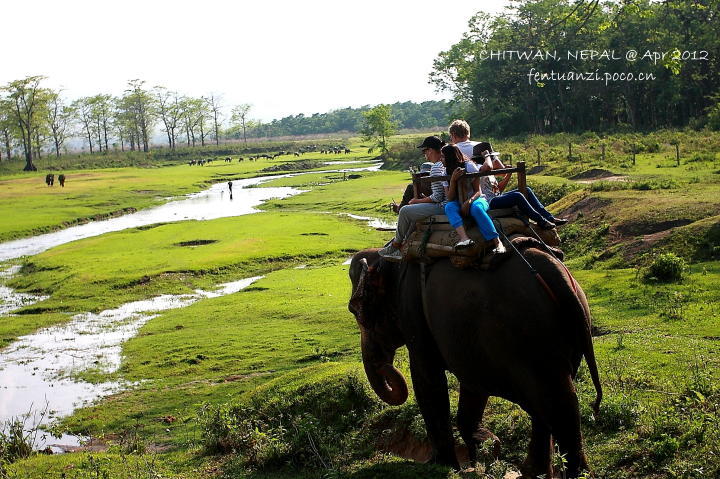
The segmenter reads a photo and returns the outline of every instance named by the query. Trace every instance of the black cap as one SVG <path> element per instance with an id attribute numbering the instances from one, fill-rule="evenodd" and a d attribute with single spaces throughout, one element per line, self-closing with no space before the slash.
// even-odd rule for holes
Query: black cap
<path id="1" fill-rule="evenodd" d="M 430 136 L 425 138 L 423 142 L 418 148 L 431 148 L 436 150 L 440 150 L 446 143 L 437 136 Z"/>
<path id="2" fill-rule="evenodd" d="M 473 147 L 473 152 L 472 159 L 479 158 L 483 158 L 482 152 L 487 151 L 491 153 L 493 152 L 493 148 L 489 142 L 480 142 Z"/>

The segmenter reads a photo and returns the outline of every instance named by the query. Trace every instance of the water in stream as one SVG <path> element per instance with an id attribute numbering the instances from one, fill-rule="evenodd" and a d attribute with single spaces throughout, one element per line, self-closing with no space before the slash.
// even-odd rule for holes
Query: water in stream
<path id="1" fill-rule="evenodd" d="M 0 352 L 0 422 L 32 412 L 25 426 L 31 427 L 40 422 L 47 423 L 57 417 L 69 415 L 77 408 L 128 386 L 120 382 L 89 383 L 75 379 L 71 375 L 88 370 L 98 370 L 103 373 L 114 373 L 121 364 L 121 344 L 136 334 L 140 327 L 162 311 L 185 307 L 201 299 L 233 294 L 247 287 L 262 277 L 253 277 L 221 285 L 213 291 L 197 290 L 194 294 L 180 295 L 162 295 L 146 300 L 132 302 L 97 314 L 83 313 L 76 315 L 67 323 L 43 329 L 35 333 L 22 337 Z M 79 439 L 66 435 L 58 441 L 65 445 L 75 445 Z M 46 410 L 48 414 L 42 418 L 39 413 Z M 47 445 L 41 442 L 38 446 Z"/>
<path id="2" fill-rule="evenodd" d="M 244 215 L 257 212 L 256 207 L 268 199 L 285 198 L 305 191 L 288 187 L 275 187 L 251 188 L 255 186 L 279 178 L 291 177 L 306 174 L 369 171 L 377 171 L 383 163 L 377 163 L 371 166 L 336 170 L 315 171 L 233 180 L 233 194 L 231 199 L 226 182 L 215 184 L 208 189 L 162 205 L 119 217 L 96 221 L 50 233 L 8 242 L 0 243 L 0 262 L 28 255 L 34 255 L 56 246 L 80 239 L 101 235 L 105 233 L 158 223 L 191 220 L 207 220 Z"/>

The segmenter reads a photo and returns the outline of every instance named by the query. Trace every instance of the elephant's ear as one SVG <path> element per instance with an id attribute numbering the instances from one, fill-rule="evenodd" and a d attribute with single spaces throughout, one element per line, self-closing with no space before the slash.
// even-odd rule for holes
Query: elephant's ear
<path id="1" fill-rule="evenodd" d="M 367 327 L 364 311 L 365 293 L 369 267 L 366 259 L 362 258 L 360 261 L 361 270 L 357 284 L 349 302 L 348 309 L 355 315 L 357 320 L 362 326 Z"/>

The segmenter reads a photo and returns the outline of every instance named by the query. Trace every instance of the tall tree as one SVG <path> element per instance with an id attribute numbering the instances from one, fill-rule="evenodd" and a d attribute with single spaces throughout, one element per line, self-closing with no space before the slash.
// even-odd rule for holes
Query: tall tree
<path id="1" fill-rule="evenodd" d="M 220 128 L 222 112 L 222 107 L 219 102 L 220 98 L 216 95 L 212 94 L 206 100 L 210 108 L 213 119 L 214 134 L 216 145 L 219 145 L 220 133 Z"/>
<path id="2" fill-rule="evenodd" d="M 93 115 L 92 104 L 89 97 L 81 98 L 74 101 L 71 106 L 82 129 L 83 135 L 88 144 L 90 153 L 94 154 L 94 139 L 97 133 L 96 126 Z"/>
<path id="3" fill-rule="evenodd" d="M 252 106 L 251 104 L 242 104 L 234 107 L 232 111 L 231 123 L 241 126 L 243 133 L 243 139 L 246 144 L 247 142 L 247 136 L 246 132 L 247 122 L 248 121 L 247 117 Z"/>
<path id="4" fill-rule="evenodd" d="M 171 149 L 175 149 L 177 136 L 177 131 L 180 124 L 183 112 L 181 108 L 180 96 L 177 92 L 169 91 L 165 87 L 157 86 L 154 90 L 154 95 L 157 107 L 157 113 L 163 124 L 168 140 L 168 144 Z"/>
<path id="5" fill-rule="evenodd" d="M 17 125 L 20 135 L 26 163 L 23 171 L 36 171 L 33 161 L 33 148 L 39 134 L 39 129 L 46 116 L 44 112 L 47 102 L 47 90 L 41 88 L 40 84 L 46 78 L 42 76 L 30 76 L 20 80 L 12 81 L 1 89 L 7 93 L 12 104 L 14 119 Z"/>
<path id="6" fill-rule="evenodd" d="M 5 150 L 6 161 L 12 159 L 12 152 L 16 126 L 13 115 L 13 104 L 9 99 L 0 97 L 0 140 Z M 2 156 L 0 152 L 0 160 Z"/>
<path id="7" fill-rule="evenodd" d="M 61 155 L 61 150 L 67 138 L 71 133 L 70 129 L 72 124 L 74 113 L 73 109 L 65 103 L 59 92 L 51 92 L 49 95 L 47 113 L 47 124 L 50 130 L 53 140 L 56 156 L 58 159 Z"/>
<path id="8" fill-rule="evenodd" d="M 128 88 L 125 93 L 123 105 L 133 122 L 134 135 L 138 142 L 142 143 L 143 151 L 148 153 L 151 131 L 155 121 L 155 111 L 153 98 L 151 94 L 143 88 L 145 82 L 138 79 L 128 81 Z"/>
<path id="9" fill-rule="evenodd" d="M 379 105 L 363 113 L 364 120 L 365 122 L 361 131 L 364 141 L 374 141 L 374 145 L 369 148 L 368 152 L 372 152 L 376 148 L 380 148 L 382 154 L 388 153 L 388 138 L 396 133 L 397 124 L 392 118 L 392 111 L 390 105 L 385 104 Z"/>
<path id="10" fill-rule="evenodd" d="M 109 150 L 109 140 L 111 128 L 111 124 L 113 115 L 113 99 L 111 95 L 105 94 L 99 94 L 89 98 L 88 102 L 90 106 L 91 116 L 94 123 L 98 141 L 98 149 L 107 153 Z"/>

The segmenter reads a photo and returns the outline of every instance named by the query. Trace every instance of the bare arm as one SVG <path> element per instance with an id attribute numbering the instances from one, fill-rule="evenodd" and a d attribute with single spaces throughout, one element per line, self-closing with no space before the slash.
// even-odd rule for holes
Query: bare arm
<path id="1" fill-rule="evenodd" d="M 500 193 L 504 191 L 508 184 L 511 178 L 512 173 L 506 173 L 503 178 L 498 184 L 498 190 Z M 499 158 L 494 158 L 492 162 L 493 169 L 501 169 L 506 167 Z"/>

